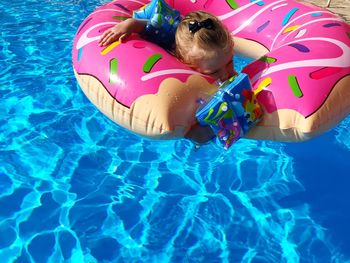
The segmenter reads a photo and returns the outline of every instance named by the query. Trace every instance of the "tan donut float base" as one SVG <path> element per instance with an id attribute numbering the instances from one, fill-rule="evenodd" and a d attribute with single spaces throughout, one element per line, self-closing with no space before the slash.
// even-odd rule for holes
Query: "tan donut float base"
<path id="1" fill-rule="evenodd" d="M 195 115 L 198 105 L 197 101 L 200 99 L 206 99 L 213 95 L 217 90 L 216 86 L 209 83 L 202 77 L 198 75 L 191 75 L 187 80 L 185 84 L 174 78 L 168 78 L 161 83 L 158 94 L 148 94 L 140 97 L 134 101 L 130 108 L 124 106 L 116 102 L 114 98 L 107 91 L 100 81 L 93 76 L 78 74 L 74 71 L 76 77 L 80 86 L 84 93 L 95 106 L 104 114 L 113 121 L 117 123 L 121 126 L 142 136 L 154 139 L 175 139 L 182 138 L 187 132 L 189 127 L 196 123 Z"/>
<path id="2" fill-rule="evenodd" d="M 88 75 L 79 75 L 74 72 L 80 86 L 85 94 L 94 105 L 98 105 L 98 109 L 109 118 L 116 123 L 115 116 L 118 116 L 118 124 L 127 129 L 132 130 L 137 134 L 154 139 L 174 139 L 181 138 L 186 132 L 183 127 L 188 127 L 188 123 L 183 123 L 175 127 L 171 126 L 170 118 L 180 114 L 188 114 L 193 117 L 197 108 L 189 106 L 189 110 L 181 107 L 171 107 L 179 110 L 176 112 L 162 112 L 161 116 L 158 107 L 163 107 L 158 103 L 154 105 L 153 98 L 148 95 L 143 96 L 136 100 L 130 109 L 118 103 L 114 99 L 97 79 Z M 350 98 L 350 75 L 340 80 L 333 89 L 326 101 L 318 111 L 308 118 L 305 118 L 297 112 L 290 110 L 279 110 L 270 114 L 265 112 L 262 121 L 247 134 L 247 138 L 263 140 L 273 140 L 286 142 L 295 141 L 304 141 L 319 135 L 333 127 L 348 115 L 350 111 L 350 100 L 345 98 Z M 182 97 L 188 100 L 187 105 L 197 105 L 190 103 L 197 98 L 193 98 L 191 90 L 200 87 L 205 87 L 215 93 L 216 87 L 210 84 L 204 79 L 198 76 L 191 76 L 187 82 L 187 96 Z M 338 112 L 333 115 L 331 119 L 324 118 L 329 110 L 334 110 L 331 105 L 337 105 Z M 170 102 L 168 100 L 173 98 L 172 94 L 166 94 L 169 96 L 164 96 L 159 101 L 165 104 Z M 175 79 L 168 79 L 162 83 L 162 87 L 167 87 L 167 81 L 181 82 Z M 195 123 L 194 117 L 186 119 L 190 123 Z M 146 117 L 144 112 L 149 112 Z M 129 118 L 132 113 L 133 118 Z M 146 121 L 149 125 L 144 125 Z"/>

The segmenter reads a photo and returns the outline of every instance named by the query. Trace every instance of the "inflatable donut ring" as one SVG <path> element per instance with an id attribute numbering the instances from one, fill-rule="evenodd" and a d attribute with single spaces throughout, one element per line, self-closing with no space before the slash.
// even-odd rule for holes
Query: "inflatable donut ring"
<path id="1" fill-rule="evenodd" d="M 235 38 L 235 50 L 251 57 L 256 60 L 242 70 L 250 78 L 256 98 L 262 106 L 264 113 L 263 120 L 248 133 L 249 138 L 285 141 L 300 141 L 309 139 L 330 129 L 350 113 L 350 26 L 339 17 L 328 11 L 312 5 L 292 0 L 194 0 L 167 0 L 168 4 L 178 10 L 183 15 L 191 11 L 204 10 L 217 16 L 227 27 Z M 82 89 L 87 96 L 102 112 L 119 125 L 133 132 L 149 138 L 165 139 L 182 138 L 196 122 L 195 115 L 200 105 L 200 101 L 207 100 L 218 90 L 213 80 L 197 73 L 181 63 L 161 48 L 142 39 L 137 34 L 133 35 L 124 43 L 115 42 L 106 47 L 99 47 L 98 41 L 102 33 L 107 29 L 133 15 L 134 12 L 150 2 L 145 0 L 117 0 L 98 8 L 83 21 L 76 34 L 73 46 L 73 65 L 76 77 Z"/>

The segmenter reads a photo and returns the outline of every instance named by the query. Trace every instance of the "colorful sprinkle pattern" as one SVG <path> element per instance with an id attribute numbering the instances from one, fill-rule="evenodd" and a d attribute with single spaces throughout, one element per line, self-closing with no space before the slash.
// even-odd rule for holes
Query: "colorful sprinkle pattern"
<path id="1" fill-rule="evenodd" d="M 288 78 L 288 82 L 294 95 L 295 96 L 299 98 L 303 96 L 302 91 L 301 92 L 300 87 L 297 80 L 297 77 L 293 75 L 289 75 Z"/>
<path id="2" fill-rule="evenodd" d="M 152 70 L 153 66 L 162 58 L 162 55 L 160 54 L 154 54 L 152 55 L 148 58 L 144 64 L 143 68 L 143 72 L 148 73 Z"/>
<path id="3" fill-rule="evenodd" d="M 114 84 L 117 83 L 117 78 L 118 64 L 118 60 L 114 58 L 110 60 L 110 67 L 109 82 L 110 84 Z"/>
<path id="4" fill-rule="evenodd" d="M 234 9 L 234 10 L 239 8 L 239 6 L 235 0 L 226 0 L 226 1 L 230 8 Z"/>
<path id="5" fill-rule="evenodd" d="M 80 48 L 78 51 L 78 56 L 77 61 L 79 62 L 81 59 L 83 51 L 83 48 Z"/>
<path id="6" fill-rule="evenodd" d="M 306 53 L 310 52 L 309 48 L 302 44 L 297 43 L 293 43 L 288 46 L 290 46 L 298 50 L 299 52 Z"/>
<path id="7" fill-rule="evenodd" d="M 269 64 L 275 63 L 277 60 L 276 58 L 265 56 L 262 57 L 258 60 L 265 62 Z"/>
<path id="8" fill-rule="evenodd" d="M 300 9 L 297 8 L 294 8 L 290 10 L 285 16 L 282 22 L 282 26 L 285 26 L 296 12 Z"/>
<path id="9" fill-rule="evenodd" d="M 107 54 L 120 44 L 120 41 L 116 41 L 114 42 L 105 48 L 101 51 L 101 55 L 105 55 Z"/>
<path id="10" fill-rule="evenodd" d="M 329 77 L 336 74 L 340 73 L 342 70 L 343 69 L 339 67 L 333 68 L 335 67 L 326 67 L 317 70 L 310 73 L 310 78 L 313 79 L 318 80 Z"/>
<path id="11" fill-rule="evenodd" d="M 267 21 L 263 24 L 257 28 L 257 33 L 260 33 L 261 32 L 269 25 L 270 21 L 269 19 L 268 21 Z"/>

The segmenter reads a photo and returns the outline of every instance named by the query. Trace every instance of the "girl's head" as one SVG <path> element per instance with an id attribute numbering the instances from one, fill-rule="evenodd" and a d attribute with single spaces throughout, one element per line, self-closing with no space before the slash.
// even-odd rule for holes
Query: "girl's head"
<path id="1" fill-rule="evenodd" d="M 231 34 L 218 18 L 208 13 L 201 11 L 195 11 L 197 12 L 192 12 L 185 16 L 178 26 L 175 37 L 176 41 L 176 48 L 175 52 L 177 57 L 184 63 L 188 64 L 189 66 L 202 73 L 223 81 L 235 74 L 232 63 L 233 49 L 233 40 Z"/>

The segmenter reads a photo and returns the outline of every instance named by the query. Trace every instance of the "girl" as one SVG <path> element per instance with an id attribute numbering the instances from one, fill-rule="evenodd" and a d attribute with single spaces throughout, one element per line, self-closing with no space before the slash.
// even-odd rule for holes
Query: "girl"
<path id="1" fill-rule="evenodd" d="M 201 11 L 191 12 L 181 19 L 179 12 L 173 9 L 161 0 L 155 0 L 150 3 L 148 7 L 156 9 L 151 11 L 152 15 L 148 15 L 147 9 L 134 13 L 134 18 L 130 18 L 118 24 L 104 32 L 101 37 L 99 42 L 101 47 L 112 43 L 118 40 L 122 42 L 126 39 L 133 33 L 138 33 L 144 38 L 161 46 L 176 56 L 179 60 L 195 70 L 203 74 L 208 75 L 220 82 L 224 81 L 232 76 L 237 74 L 233 67 L 233 40 L 231 34 L 218 18 L 206 12 Z M 202 126 L 196 123 L 186 135 L 186 138 L 201 144 L 211 140 L 215 135 L 209 126 Z M 161 9 L 161 14 L 156 12 Z"/>
<path id="2" fill-rule="evenodd" d="M 206 12 L 200 11 L 188 13 L 180 22 L 180 17 L 175 16 L 172 23 L 165 23 L 163 18 L 163 24 L 154 26 L 153 19 L 147 19 L 130 18 L 118 24 L 104 32 L 100 39 L 100 46 L 104 46 L 112 43 L 118 40 L 122 42 L 133 33 L 138 33 L 143 37 L 163 47 L 175 55 L 182 63 L 186 64 L 195 70 L 203 74 L 208 75 L 220 81 L 225 81 L 230 77 L 237 74 L 233 67 L 233 38 L 225 26 L 214 16 Z M 166 14 L 162 17 L 168 17 Z"/>

